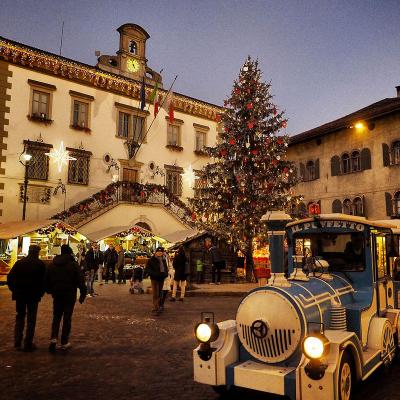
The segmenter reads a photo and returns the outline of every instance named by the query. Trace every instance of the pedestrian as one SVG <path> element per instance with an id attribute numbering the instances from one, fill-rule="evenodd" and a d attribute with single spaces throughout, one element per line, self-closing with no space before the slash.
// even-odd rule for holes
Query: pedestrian
<path id="1" fill-rule="evenodd" d="M 125 263 L 125 253 L 123 248 L 121 244 L 120 246 L 119 244 L 118 249 L 117 267 L 118 273 L 118 284 L 126 284 L 125 273 L 124 269 Z"/>
<path id="2" fill-rule="evenodd" d="M 176 296 L 178 284 L 180 288 L 180 295 L 179 302 L 184 300 L 187 276 L 189 275 L 188 267 L 188 263 L 183 246 L 179 246 L 178 251 L 174 258 L 173 262 L 173 266 L 175 271 L 174 278 L 173 288 L 171 301 L 176 301 Z"/>
<path id="3" fill-rule="evenodd" d="M 86 246 L 84 240 L 81 240 L 77 247 L 78 247 L 78 252 L 76 256 L 77 260 L 79 266 L 81 271 L 85 271 L 86 269 L 85 262 L 86 250 Z"/>
<path id="4" fill-rule="evenodd" d="M 168 294 L 171 291 L 171 287 L 173 283 L 174 279 L 174 275 L 175 271 L 170 261 L 167 253 L 164 253 L 164 257 L 166 261 L 168 268 L 168 276 L 164 279 L 161 297 L 160 306 L 162 310 L 164 309 L 164 305 L 166 298 Z"/>
<path id="5" fill-rule="evenodd" d="M 7 277 L 7 283 L 9 288 L 12 293 L 12 299 L 16 301 L 16 317 L 14 331 L 14 346 L 16 350 L 21 350 L 25 324 L 25 316 L 27 320 L 27 325 L 23 350 L 29 352 L 36 350 L 36 346 L 33 341 L 35 330 L 38 304 L 45 292 L 44 287 L 46 268 L 44 262 L 39 259 L 40 247 L 32 244 L 29 248 L 28 255 L 15 263 Z"/>
<path id="6" fill-rule="evenodd" d="M 101 251 L 100 251 L 96 242 L 93 242 L 90 249 L 87 252 L 85 256 L 85 265 L 86 271 L 85 275 L 86 277 L 86 282 L 88 297 L 92 297 L 97 294 L 94 291 L 94 282 L 95 276 L 103 262 L 103 255 Z"/>
<path id="7" fill-rule="evenodd" d="M 209 249 L 211 255 L 212 265 L 212 282 L 210 282 L 211 285 L 215 284 L 220 285 L 221 283 L 221 271 L 223 268 L 225 264 L 225 262 L 222 257 L 220 251 L 214 243 Z M 217 283 L 215 280 L 217 274 Z"/>
<path id="8" fill-rule="evenodd" d="M 204 279 L 203 277 L 204 271 L 204 267 L 203 260 L 199 258 L 196 261 L 196 283 L 199 284 L 203 283 Z"/>
<path id="9" fill-rule="evenodd" d="M 105 283 L 107 284 L 109 279 L 111 278 L 113 283 L 115 283 L 115 267 L 117 263 L 118 259 L 118 254 L 115 249 L 113 243 L 110 243 L 108 249 L 105 251 L 104 256 L 104 265 L 106 270 Z"/>
<path id="10" fill-rule="evenodd" d="M 47 293 L 51 294 L 53 298 L 53 318 L 51 332 L 51 340 L 49 348 L 49 352 L 55 352 L 57 344 L 61 319 L 63 319 L 61 338 L 61 349 L 66 350 L 71 347 L 69 340 L 73 312 L 77 295 L 77 287 L 80 291 L 79 301 L 82 305 L 85 299 L 87 290 L 85 284 L 83 275 L 79 269 L 79 267 L 73 256 L 73 251 L 67 244 L 61 245 L 61 255 L 56 256 L 47 271 L 46 286 Z"/>
<path id="11" fill-rule="evenodd" d="M 153 305 L 152 313 L 159 315 L 158 314 L 163 310 L 160 310 L 161 293 L 163 287 L 163 283 L 168 274 L 168 268 L 166 260 L 164 256 L 164 248 L 159 246 L 156 250 L 154 255 L 148 260 L 144 273 L 145 277 L 149 276 L 151 280 L 152 289 Z"/>

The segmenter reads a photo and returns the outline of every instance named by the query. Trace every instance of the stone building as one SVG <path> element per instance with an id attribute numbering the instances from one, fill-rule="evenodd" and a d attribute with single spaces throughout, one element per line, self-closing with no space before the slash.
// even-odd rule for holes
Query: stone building
<path id="1" fill-rule="evenodd" d="M 118 28 L 120 39 L 116 55 L 99 55 L 97 66 L 92 66 L 0 37 L 0 222 L 21 220 L 24 198 L 24 176 L 26 171 L 28 181 L 26 211 L 26 219 L 39 219 L 48 218 L 66 210 L 67 221 L 79 226 L 87 234 L 103 226 L 139 223 L 160 235 L 186 229 L 189 219 L 182 200 L 193 195 L 193 190 L 182 177 L 186 170 L 190 176 L 192 170 L 200 169 L 209 160 L 202 152 L 203 147 L 213 145 L 217 136 L 216 114 L 221 110 L 218 106 L 177 93 L 173 96 L 174 120 L 170 120 L 168 110 L 160 109 L 156 117 L 150 99 L 154 86 L 159 86 L 156 97 L 161 105 L 167 96 L 167 90 L 163 89 L 162 76 L 147 65 L 146 46 L 149 34 L 136 24 L 125 24 Z M 142 110 L 140 106 L 142 79 L 145 80 L 146 107 Z M 62 160 L 65 148 L 75 160 Z M 54 156 L 58 150 L 58 166 L 46 153 Z M 32 156 L 28 164 L 23 160 L 26 153 Z M 132 185 L 109 184 L 120 181 L 131 183 Z M 167 193 L 161 190 L 157 185 L 166 185 Z"/>
<path id="2" fill-rule="evenodd" d="M 298 213 L 306 214 L 310 203 L 319 203 L 322 213 L 342 212 L 348 214 L 364 216 L 373 220 L 379 220 L 400 217 L 400 87 L 397 87 L 397 97 L 384 99 L 343 117 L 292 137 L 290 143 L 287 158 L 296 162 L 302 182 L 296 187 L 296 192 L 303 195 L 304 201 L 299 205 Z"/>

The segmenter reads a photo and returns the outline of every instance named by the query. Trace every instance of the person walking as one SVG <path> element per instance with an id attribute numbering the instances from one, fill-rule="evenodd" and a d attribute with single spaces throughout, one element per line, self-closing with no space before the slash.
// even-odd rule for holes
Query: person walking
<path id="1" fill-rule="evenodd" d="M 211 246 L 209 250 L 211 255 L 212 265 L 212 282 L 209 283 L 211 284 L 215 284 L 220 285 L 221 283 L 221 271 L 224 266 L 225 262 L 222 257 L 220 251 L 215 244 Z M 217 283 L 215 280 L 217 274 Z"/>
<path id="2" fill-rule="evenodd" d="M 40 247 L 36 245 L 29 246 L 28 256 L 16 262 L 7 277 L 7 283 L 9 288 L 12 293 L 12 299 L 16 301 L 16 317 L 14 331 L 14 348 L 21 351 L 25 324 L 25 316 L 27 321 L 27 325 L 23 350 L 29 352 L 36 350 L 36 346 L 33 342 L 35 330 L 38 304 L 45 292 L 44 287 L 46 268 L 44 262 L 39 259 Z"/>
<path id="3" fill-rule="evenodd" d="M 90 249 L 88 251 L 85 256 L 85 265 L 86 271 L 85 271 L 87 291 L 88 293 L 88 297 L 92 297 L 97 294 L 94 291 L 94 282 L 95 276 L 103 262 L 103 255 L 101 251 L 100 251 L 96 242 L 93 242 Z"/>
<path id="4" fill-rule="evenodd" d="M 77 287 L 80 291 L 79 301 L 82 305 L 85 299 L 87 290 L 85 284 L 83 275 L 79 269 L 79 267 L 73 256 L 73 251 L 67 244 L 61 245 L 61 255 L 56 256 L 47 271 L 46 286 L 46 292 L 52 295 L 53 299 L 53 318 L 51 330 L 51 341 L 49 347 L 49 352 L 55 352 L 59 334 L 61 319 L 63 319 L 61 338 L 61 349 L 66 350 L 71 347 L 69 340 L 71 329 L 72 317 L 77 295 Z"/>
<path id="5" fill-rule="evenodd" d="M 163 286 L 163 283 L 168 274 L 168 269 L 167 262 L 164 256 L 164 247 L 158 247 L 155 252 L 155 254 L 151 257 L 147 263 L 144 273 L 145 277 L 150 277 L 151 281 L 153 302 L 153 307 L 152 312 L 158 315 L 161 311 L 160 308 L 161 294 Z"/>
<path id="6" fill-rule="evenodd" d="M 204 283 L 204 268 L 203 257 L 200 257 L 196 259 L 196 283 L 199 284 Z"/>
<path id="7" fill-rule="evenodd" d="M 171 288 L 173 284 L 175 271 L 169 258 L 168 254 L 165 251 L 164 255 L 168 268 L 168 274 L 163 283 L 160 305 L 161 310 L 164 310 L 164 306 L 166 298 L 168 294 L 171 290 Z"/>
<path id="8" fill-rule="evenodd" d="M 118 249 L 117 267 L 118 273 L 118 284 L 126 284 L 125 273 L 124 269 L 125 263 L 125 253 L 123 248 L 121 244 L 120 246 L 119 244 Z"/>
<path id="9" fill-rule="evenodd" d="M 115 267 L 117 263 L 118 259 L 118 254 L 115 249 L 113 243 L 110 243 L 108 249 L 105 251 L 104 256 L 104 265 L 106 269 L 105 283 L 107 284 L 109 279 L 111 278 L 113 283 L 115 283 Z"/>
<path id="10" fill-rule="evenodd" d="M 79 266 L 81 271 L 86 271 L 86 267 L 85 263 L 86 259 L 85 260 L 86 252 L 86 245 L 84 241 L 82 239 L 78 245 L 78 252 L 76 255 L 77 262 Z"/>
<path id="11" fill-rule="evenodd" d="M 175 271 L 173 287 L 171 301 L 176 301 L 176 296 L 178 284 L 180 288 L 180 296 L 179 301 L 183 301 L 185 296 L 186 282 L 187 276 L 189 275 L 189 271 L 187 271 L 187 260 L 183 246 L 180 246 L 177 253 L 174 258 L 173 262 L 173 266 Z"/>

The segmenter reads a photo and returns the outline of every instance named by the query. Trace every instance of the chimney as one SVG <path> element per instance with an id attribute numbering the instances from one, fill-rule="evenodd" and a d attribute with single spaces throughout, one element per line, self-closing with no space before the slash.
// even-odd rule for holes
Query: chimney
<path id="1" fill-rule="evenodd" d="M 400 86 L 396 86 L 397 97 L 400 97 Z"/>

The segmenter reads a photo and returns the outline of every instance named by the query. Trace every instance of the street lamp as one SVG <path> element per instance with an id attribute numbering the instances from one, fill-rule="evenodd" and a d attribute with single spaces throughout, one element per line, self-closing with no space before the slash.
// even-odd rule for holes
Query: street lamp
<path id="1" fill-rule="evenodd" d="M 28 185 L 28 167 L 31 163 L 32 155 L 28 153 L 29 145 L 29 139 L 24 145 L 24 149 L 19 158 L 20 163 L 25 167 L 24 182 L 24 186 L 23 205 L 23 209 L 22 220 L 25 220 L 26 214 L 27 193 Z"/>

